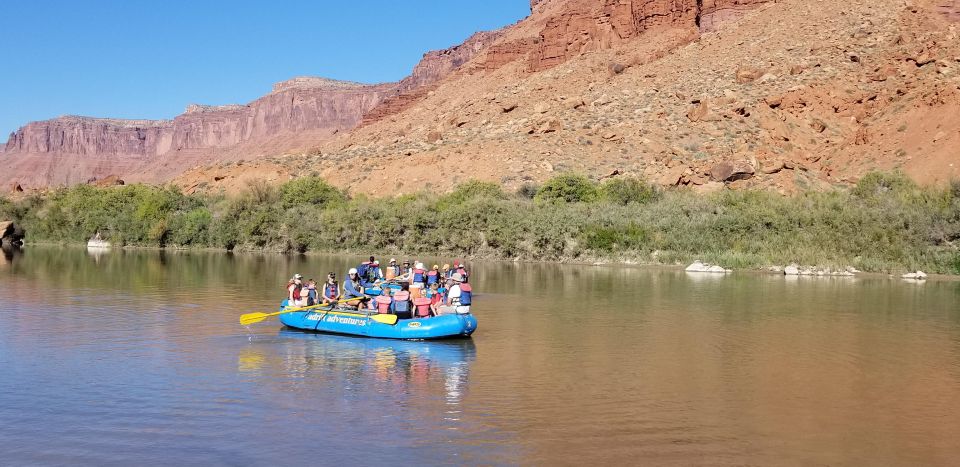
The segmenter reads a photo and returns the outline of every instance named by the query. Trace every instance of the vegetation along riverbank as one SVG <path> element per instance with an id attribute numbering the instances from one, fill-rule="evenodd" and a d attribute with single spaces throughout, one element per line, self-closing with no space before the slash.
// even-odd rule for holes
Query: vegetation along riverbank
<path id="1" fill-rule="evenodd" d="M 0 220 L 14 220 L 26 230 L 26 242 L 81 243 L 99 231 L 117 245 L 307 252 L 379 251 L 530 260 L 629 261 L 672 264 L 700 259 L 735 269 L 794 263 L 830 267 L 852 266 L 868 272 L 917 270 L 960 275 L 960 182 L 944 188 L 918 186 L 900 174 L 871 173 L 850 189 L 782 196 L 771 192 L 726 190 L 706 195 L 680 190 L 661 191 L 638 179 L 618 178 L 599 183 L 577 174 L 560 175 L 539 186 L 526 186 L 511 194 L 492 183 L 470 182 L 445 195 L 428 193 L 382 198 L 351 196 L 318 178 L 297 178 L 278 187 L 252 182 L 240 196 L 200 194 L 186 195 L 174 188 L 137 185 L 103 188 L 81 185 L 14 200 L 0 198 Z"/>

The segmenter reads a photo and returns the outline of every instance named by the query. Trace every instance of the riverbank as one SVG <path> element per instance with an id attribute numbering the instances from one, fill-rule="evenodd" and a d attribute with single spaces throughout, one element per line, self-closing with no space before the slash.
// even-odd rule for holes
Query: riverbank
<path id="1" fill-rule="evenodd" d="M 659 191 L 639 180 L 616 179 L 599 184 L 577 175 L 563 175 L 540 186 L 525 186 L 516 193 L 505 193 L 494 184 L 471 182 L 446 195 L 428 193 L 384 198 L 353 197 L 316 178 L 299 178 L 277 188 L 253 182 L 240 196 L 186 195 L 174 189 L 137 185 L 107 188 L 78 186 L 16 201 L 0 200 L 0 219 L 12 219 L 25 227 L 27 243 L 83 243 L 98 230 L 115 245 L 166 248 L 207 248 L 242 251 L 366 253 L 372 250 L 389 254 L 459 256 L 481 259 L 556 261 L 586 263 L 687 264 L 697 259 L 735 269 L 756 269 L 797 264 L 836 269 L 851 266 L 866 272 L 895 273 L 920 270 L 940 274 L 960 274 L 960 183 L 948 188 L 920 187 L 897 174 L 869 174 L 852 190 L 804 193 L 786 197 L 767 192 L 725 190 L 704 196 L 683 190 Z"/>

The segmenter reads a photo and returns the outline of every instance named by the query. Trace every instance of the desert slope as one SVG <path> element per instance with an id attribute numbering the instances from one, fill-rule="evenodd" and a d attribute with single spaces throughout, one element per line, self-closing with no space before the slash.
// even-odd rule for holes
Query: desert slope
<path id="1" fill-rule="evenodd" d="M 960 56 L 956 2 L 924 1 L 816 2 L 789 0 L 753 5 L 723 15 L 738 19 L 704 28 L 703 13 L 688 12 L 684 2 L 671 2 L 676 9 L 637 15 L 636 5 L 660 5 L 656 2 L 588 2 L 553 0 L 534 5 L 534 15 L 506 31 L 486 50 L 401 111 L 324 144 L 303 162 L 339 185 L 361 192 L 446 190 L 459 181 L 474 178 L 498 182 L 513 188 L 571 169 L 600 177 L 613 174 L 634 174 L 664 185 L 689 185 L 701 191 L 725 186 L 763 188 L 784 192 L 849 184 L 871 169 L 901 169 L 919 181 L 932 184 L 960 177 Z M 179 180 L 188 188 L 216 172 L 222 186 L 230 188 L 232 177 L 257 168 L 249 165 L 240 170 L 213 166 L 189 172 Z M 565 25 L 566 41 L 553 36 L 559 24 Z M 654 26 L 643 21 L 648 17 L 658 18 Z M 630 34 L 618 28 L 633 24 Z M 285 177 L 304 173 L 295 169 Z"/>
<path id="2" fill-rule="evenodd" d="M 301 114 L 282 97 L 268 107 L 281 109 L 287 123 L 257 126 L 248 108 L 284 90 L 239 108 L 199 109 L 179 117 L 189 136 L 163 138 L 177 120 L 150 125 L 85 122 L 84 149 L 43 146 L 57 141 L 56 121 L 39 123 L 40 131 L 14 135 L 0 159 L 15 170 L 0 175 L 1 183 L 33 177 L 38 184 L 83 182 L 88 177 L 122 172 L 128 180 L 161 181 L 172 180 L 189 190 L 235 190 L 254 177 L 278 183 L 297 176 L 319 174 L 352 191 L 373 193 L 447 190 L 460 181 L 477 177 L 515 188 L 570 170 L 597 176 L 635 175 L 666 186 L 687 185 L 701 192 L 729 187 L 755 187 L 785 192 L 850 184 L 867 171 L 901 169 L 925 184 L 959 178 L 960 116 L 960 2 L 953 0 L 890 0 L 835 2 L 740 0 L 532 0 L 530 17 L 496 31 L 479 33 L 451 49 L 427 53 L 409 77 L 397 83 L 310 91 L 321 93 L 355 93 L 331 114 L 299 121 Z"/>

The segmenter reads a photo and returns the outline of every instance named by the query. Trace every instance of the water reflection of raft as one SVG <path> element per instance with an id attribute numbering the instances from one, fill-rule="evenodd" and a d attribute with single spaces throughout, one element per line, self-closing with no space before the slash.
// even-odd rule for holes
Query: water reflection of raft
<path id="1" fill-rule="evenodd" d="M 398 320 L 396 324 L 391 325 L 374 321 L 371 316 L 363 311 L 358 312 L 348 311 L 329 311 L 321 309 L 314 309 L 306 311 L 279 314 L 280 321 L 285 325 L 292 328 L 309 331 L 369 337 L 393 339 L 438 339 L 470 336 L 477 329 L 477 319 L 471 314 L 450 314 L 427 318 Z"/>

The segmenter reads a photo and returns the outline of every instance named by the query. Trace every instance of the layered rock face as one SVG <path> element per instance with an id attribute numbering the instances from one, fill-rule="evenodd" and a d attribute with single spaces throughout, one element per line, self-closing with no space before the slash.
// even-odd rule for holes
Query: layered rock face
<path id="1" fill-rule="evenodd" d="M 612 48 L 616 45 L 635 38 L 649 30 L 659 28 L 698 28 L 702 31 L 715 29 L 722 21 L 737 19 L 743 12 L 769 0 L 605 0 L 601 1 L 581 0 L 567 0 L 561 12 L 548 19 L 537 41 L 537 47 L 530 55 L 529 67 L 533 72 L 553 67 L 583 53 Z"/>
<path id="2" fill-rule="evenodd" d="M 591 51 L 614 49 L 650 31 L 665 29 L 681 31 L 693 41 L 698 33 L 713 30 L 723 22 L 739 18 L 746 11 L 771 0 L 530 0 L 531 16 L 517 24 L 496 31 L 476 33 L 458 46 L 426 53 L 409 76 L 397 83 L 370 85 L 314 78 L 295 78 L 276 85 L 271 93 L 246 105 L 214 106 L 190 105 L 185 113 L 171 120 L 117 120 L 69 116 L 26 125 L 12 135 L 6 145 L 0 146 L 1 184 L 20 183 L 26 188 L 82 182 L 115 174 L 129 180 L 162 181 L 191 166 L 222 160 L 227 152 L 247 158 L 310 147 L 337 132 L 371 124 L 405 111 L 428 96 L 451 74 L 492 72 L 512 63 L 521 63 L 523 72 L 532 73 L 550 69 Z"/>
<path id="3" fill-rule="evenodd" d="M 28 124 L 12 134 L 0 155 L 12 169 L 4 172 L 0 177 L 4 183 L 14 180 L 24 182 L 26 186 L 75 183 L 91 178 L 133 171 L 143 164 L 172 152 L 187 150 L 221 149 L 289 133 L 311 131 L 331 133 L 355 127 L 364 114 L 396 91 L 396 84 L 367 85 L 314 78 L 296 78 L 276 85 L 271 93 L 247 105 L 213 106 L 190 105 L 185 113 L 171 120 L 120 120 L 69 116 Z M 59 159 L 66 156 L 84 157 L 81 172 L 100 158 L 118 167 L 76 173 L 77 164 L 54 164 L 47 170 L 36 170 L 39 166 L 22 163 L 31 158 Z M 21 170 L 15 168 L 21 165 L 28 165 Z"/>
<path id="4" fill-rule="evenodd" d="M 425 85 L 436 83 L 478 55 L 502 36 L 504 30 L 476 32 L 461 44 L 450 48 L 426 53 L 409 76 L 400 81 L 400 90 L 407 91 Z"/>
<path id="5" fill-rule="evenodd" d="M 398 113 L 418 101 L 430 91 L 434 85 L 486 50 L 500 38 L 504 31 L 500 30 L 479 32 L 472 35 L 462 44 L 449 48 L 425 53 L 410 75 L 399 82 L 397 88 L 399 93 L 387 99 L 380 105 L 364 116 L 361 124 L 368 124 Z"/>

